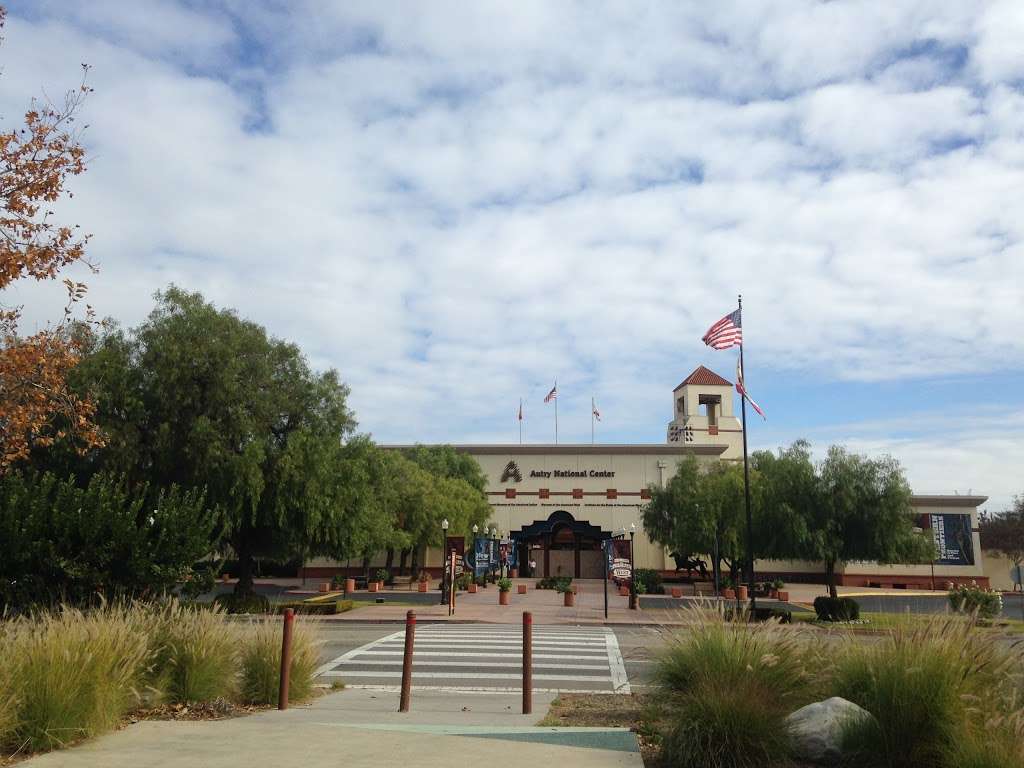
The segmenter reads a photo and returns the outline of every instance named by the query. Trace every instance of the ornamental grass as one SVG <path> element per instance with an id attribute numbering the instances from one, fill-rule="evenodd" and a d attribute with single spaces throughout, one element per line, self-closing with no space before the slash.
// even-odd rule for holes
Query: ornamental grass
<path id="1" fill-rule="evenodd" d="M 282 636 L 280 622 L 258 620 L 248 627 L 240 655 L 241 680 L 240 693 L 242 700 L 248 703 L 278 705 Z M 288 701 L 304 701 L 312 697 L 314 690 L 314 674 L 319 665 L 319 654 L 322 643 L 318 636 L 318 624 L 315 619 L 297 618 L 293 628 Z"/>
<path id="2" fill-rule="evenodd" d="M 850 725 L 844 734 L 844 752 L 850 755 L 851 764 L 873 768 L 958 768 L 971 765 L 1004 768 L 1024 766 L 1024 658 L 1020 646 L 997 634 L 978 631 L 971 620 L 953 616 L 938 617 L 912 628 L 898 627 L 892 635 L 873 643 L 849 643 L 837 659 L 833 681 L 834 693 L 865 708 L 875 718 Z"/>
<path id="3" fill-rule="evenodd" d="M 152 685 L 162 693 L 163 700 L 170 703 L 191 703 L 235 698 L 237 693 L 239 644 L 243 636 L 242 627 L 228 622 L 220 607 L 200 609 L 172 601 L 159 610 L 154 618 L 151 641 L 155 650 L 155 661 Z"/>

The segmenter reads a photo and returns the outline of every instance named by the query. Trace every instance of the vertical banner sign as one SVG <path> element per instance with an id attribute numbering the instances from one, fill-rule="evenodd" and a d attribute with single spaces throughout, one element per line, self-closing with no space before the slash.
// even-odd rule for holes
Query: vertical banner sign
<path id="1" fill-rule="evenodd" d="M 936 548 L 935 565 L 973 566 L 975 562 L 971 524 L 971 516 L 967 514 L 929 514 L 929 520 Z"/>
<path id="2" fill-rule="evenodd" d="M 482 577 L 487 574 L 490 568 L 489 553 L 489 540 L 482 538 L 477 538 L 474 543 L 474 569 L 476 577 Z"/>
<path id="3" fill-rule="evenodd" d="M 495 571 L 499 567 L 498 552 L 498 541 L 490 538 L 488 541 L 489 546 L 488 553 L 488 557 L 491 571 Z"/>
<path id="4" fill-rule="evenodd" d="M 510 548 L 509 543 L 505 541 L 501 541 L 499 545 L 499 567 L 503 569 L 510 567 L 509 562 L 509 552 Z"/>
<path id="5" fill-rule="evenodd" d="M 465 571 L 465 537 L 448 537 L 449 554 L 453 549 L 456 553 L 454 573 L 455 579 Z"/>
<path id="6" fill-rule="evenodd" d="M 510 568 L 519 568 L 518 560 L 519 548 L 519 542 L 513 538 L 509 543 L 508 564 Z"/>
<path id="7" fill-rule="evenodd" d="M 610 570 L 613 578 L 617 583 L 630 582 L 632 578 L 631 562 L 630 551 L 631 543 L 629 539 L 610 539 L 610 549 L 611 553 L 610 564 Z"/>

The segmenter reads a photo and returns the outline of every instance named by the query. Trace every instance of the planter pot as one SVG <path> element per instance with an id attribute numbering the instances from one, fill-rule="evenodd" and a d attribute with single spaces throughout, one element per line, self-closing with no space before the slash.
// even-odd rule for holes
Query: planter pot
<path id="1" fill-rule="evenodd" d="M 428 592 L 428 582 L 418 582 L 418 592 L 423 593 Z"/>
<path id="2" fill-rule="evenodd" d="M 575 603 L 575 593 L 571 591 L 568 591 L 564 593 L 564 607 L 574 607 Z"/>
<path id="3" fill-rule="evenodd" d="M 737 599 L 740 601 L 744 601 L 748 600 L 748 587 L 744 586 L 739 586 L 736 591 L 737 593 Z"/>
<path id="4" fill-rule="evenodd" d="M 478 590 L 476 584 L 470 584 L 468 587 L 468 592 L 471 594 L 476 594 Z"/>
<path id="5" fill-rule="evenodd" d="M 683 592 L 681 587 L 671 587 L 671 596 L 674 598 L 681 598 Z"/>
<path id="6" fill-rule="evenodd" d="M 368 582 L 367 588 L 369 592 L 373 593 L 379 591 L 379 582 Z"/>
<path id="7" fill-rule="evenodd" d="M 225 583 L 229 582 L 230 578 L 230 574 L 226 573 L 225 573 L 221 575 L 221 579 L 223 583 Z"/>
<path id="8" fill-rule="evenodd" d="M 630 592 L 628 586 L 620 585 L 619 590 L 619 596 L 629 596 Z"/>
<path id="9" fill-rule="evenodd" d="M 945 585 L 946 592 L 947 591 L 951 591 L 955 588 L 955 584 L 952 582 L 947 581 Z"/>
<path id="10" fill-rule="evenodd" d="M 517 568 L 512 568 L 511 570 L 510 568 L 510 573 L 509 577 L 513 579 L 514 579 L 518 578 L 519 572 Z"/>
<path id="11" fill-rule="evenodd" d="M 499 604 L 505 606 L 509 605 L 509 592 L 505 591 L 499 591 Z"/>
<path id="12" fill-rule="evenodd" d="M 385 586 L 385 582 L 382 580 L 378 580 L 377 585 L 378 583 L 378 591 L 383 591 Z"/>
<path id="13" fill-rule="evenodd" d="M 731 588 L 726 588 L 722 590 L 722 594 L 724 598 L 730 600 L 735 599 L 736 595 L 735 590 Z"/>
<path id="14" fill-rule="evenodd" d="M 789 592 L 781 590 L 778 593 L 778 598 L 780 601 L 784 601 L 788 602 L 789 598 Z"/>
<path id="15" fill-rule="evenodd" d="M 321 593 L 326 593 L 330 591 L 331 585 L 329 582 L 322 582 L 318 584 L 318 591 Z"/>
<path id="16" fill-rule="evenodd" d="M 345 581 L 345 593 L 348 594 L 355 592 L 355 578 L 347 578 Z"/>
<path id="17" fill-rule="evenodd" d="M 525 584 L 520 584 L 518 585 L 517 586 L 517 593 L 522 595 L 527 593 L 527 585 Z"/>

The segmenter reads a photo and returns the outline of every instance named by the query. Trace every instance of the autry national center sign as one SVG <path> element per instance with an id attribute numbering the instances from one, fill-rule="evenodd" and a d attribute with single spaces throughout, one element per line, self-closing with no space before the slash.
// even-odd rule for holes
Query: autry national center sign
<path id="1" fill-rule="evenodd" d="M 569 479 L 574 478 L 615 478 L 615 471 L 610 470 L 586 469 L 581 470 L 559 469 L 551 470 L 530 470 L 529 477 L 542 479 L 559 478 Z M 500 482 L 505 483 L 510 481 L 518 483 L 523 481 L 523 474 L 516 461 L 510 460 L 506 465 L 501 475 Z"/>

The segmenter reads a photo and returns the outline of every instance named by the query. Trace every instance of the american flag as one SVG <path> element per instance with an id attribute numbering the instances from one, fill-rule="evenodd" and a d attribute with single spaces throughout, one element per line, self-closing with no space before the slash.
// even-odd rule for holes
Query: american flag
<path id="1" fill-rule="evenodd" d="M 594 400 L 592 398 L 592 415 L 597 421 L 601 421 L 601 415 L 595 404 Z"/>
<path id="2" fill-rule="evenodd" d="M 741 361 L 737 358 L 737 374 L 735 387 L 737 391 L 753 408 L 765 421 L 766 415 L 756 402 L 749 396 L 745 388 L 743 377 L 743 373 Z"/>
<path id="3" fill-rule="evenodd" d="M 552 389 L 544 399 L 544 403 L 552 402 L 550 401 L 557 399 L 557 381 Z"/>
<path id="4" fill-rule="evenodd" d="M 742 332 L 741 311 L 737 309 L 724 317 L 711 326 L 702 339 L 705 344 L 717 350 L 723 350 L 733 346 L 742 345 Z"/>
<path id="5" fill-rule="evenodd" d="M 523 420 L 523 415 L 522 400 L 520 400 L 518 416 L 518 420 L 521 421 Z"/>

